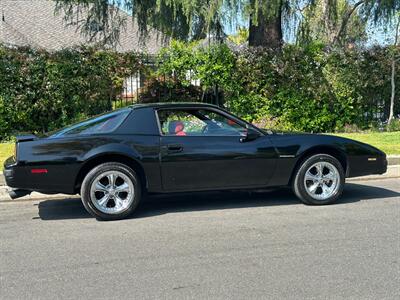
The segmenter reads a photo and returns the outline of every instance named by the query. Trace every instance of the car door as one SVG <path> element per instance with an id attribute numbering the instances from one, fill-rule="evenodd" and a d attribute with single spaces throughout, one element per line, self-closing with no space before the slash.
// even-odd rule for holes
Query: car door
<path id="1" fill-rule="evenodd" d="M 247 129 L 245 124 L 240 124 L 240 121 L 218 111 L 210 109 L 186 109 L 165 109 L 157 111 L 161 135 L 160 141 L 161 171 L 163 189 L 169 191 L 183 191 L 266 186 L 274 171 L 276 159 L 276 153 L 268 137 L 263 135 L 252 141 L 243 142 L 243 138 Z"/>

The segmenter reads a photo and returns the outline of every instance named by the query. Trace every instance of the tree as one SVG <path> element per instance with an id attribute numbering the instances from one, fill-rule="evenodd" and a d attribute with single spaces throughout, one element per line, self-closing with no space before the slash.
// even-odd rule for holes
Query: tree
<path id="1" fill-rule="evenodd" d="M 110 44 L 114 43 L 118 40 L 119 30 L 125 26 L 119 9 L 128 12 L 135 20 L 139 28 L 141 41 L 145 39 L 151 29 L 155 29 L 169 37 L 174 39 L 187 41 L 205 38 L 208 33 L 218 35 L 222 34 L 222 22 L 230 16 L 226 14 L 222 15 L 221 10 L 223 3 L 231 1 L 215 0 L 209 0 L 205 1 L 195 0 L 98 0 L 94 1 L 84 0 L 56 0 L 56 12 L 63 11 L 65 14 L 65 19 L 69 24 L 73 23 L 81 28 L 82 32 L 90 37 L 100 36 L 103 41 Z M 226 5 L 228 12 L 233 11 L 228 2 Z M 82 14 L 83 11 L 88 14 Z M 84 20 L 81 18 L 87 16 Z"/>
<path id="2" fill-rule="evenodd" d="M 170 37 L 181 40 L 192 40 L 201 39 L 210 34 L 220 38 L 224 36 L 223 25 L 227 23 L 235 23 L 240 16 L 245 16 L 249 22 L 249 45 L 279 49 L 283 43 L 282 33 L 288 29 L 289 20 L 296 17 L 296 8 L 301 5 L 317 10 L 322 8 L 322 19 L 329 37 L 329 42 L 333 45 L 339 44 L 350 32 L 349 28 L 353 26 L 356 20 L 363 20 L 364 24 L 369 20 L 380 24 L 392 19 L 396 12 L 400 10 L 400 0 L 361 0 L 356 2 L 348 0 L 227 0 L 87 0 L 56 0 L 57 4 L 57 10 L 65 10 L 67 21 L 76 23 L 91 37 L 101 36 L 104 41 L 111 43 L 117 41 L 119 30 L 123 25 L 123 20 L 115 7 L 121 8 L 129 12 L 138 24 L 141 38 L 146 36 L 150 28 L 154 28 Z M 84 10 L 88 12 L 86 20 L 79 20 L 79 16 L 86 15 L 78 13 Z M 320 7 L 315 3 L 321 3 Z"/>
<path id="3" fill-rule="evenodd" d="M 223 24 L 236 22 L 239 15 L 247 15 L 250 24 L 249 35 L 249 45 L 254 46 L 263 46 L 273 48 L 279 48 L 282 44 L 282 15 L 285 5 L 290 0 L 168 0 L 99 0 L 95 1 L 83 0 L 57 0 L 57 11 L 63 10 L 69 23 L 73 22 L 81 27 L 83 32 L 93 38 L 99 36 L 109 44 L 118 40 L 119 29 L 123 27 L 123 19 L 119 17 L 117 10 L 109 8 L 116 6 L 131 13 L 138 23 L 141 37 L 145 38 L 150 28 L 154 28 L 174 39 L 185 40 L 194 40 L 203 38 L 208 34 L 220 37 L 224 36 L 223 29 Z M 81 13 L 84 9 L 88 14 L 88 18 L 79 21 L 79 16 L 85 16 Z"/>
<path id="4" fill-rule="evenodd" d="M 305 8 L 303 12 L 303 18 L 300 25 L 297 40 L 298 44 L 306 44 L 313 41 L 319 41 L 326 45 L 332 45 L 336 43 L 342 46 L 348 45 L 349 46 L 355 43 L 363 42 L 367 39 L 366 30 L 366 20 L 361 18 L 358 14 L 351 14 L 350 18 L 347 13 L 355 8 L 346 0 L 317 0 L 314 4 Z"/>
<path id="5" fill-rule="evenodd" d="M 340 27 L 335 31 L 332 40 L 331 45 L 337 45 L 348 27 L 350 19 L 354 16 L 353 15 L 358 13 L 361 18 L 366 22 L 369 20 L 376 24 L 386 24 L 392 20 L 400 9 L 400 0 L 382 0 L 378 1 L 374 0 L 361 0 L 355 2 L 347 7 L 346 11 L 342 18 Z M 333 1 L 337 3 L 335 0 L 328 0 Z M 332 16 L 326 16 L 329 18 Z"/>

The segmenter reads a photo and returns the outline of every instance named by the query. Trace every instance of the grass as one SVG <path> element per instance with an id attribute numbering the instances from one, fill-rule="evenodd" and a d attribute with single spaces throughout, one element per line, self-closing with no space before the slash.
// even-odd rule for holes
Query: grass
<path id="1" fill-rule="evenodd" d="M 335 133 L 334 135 L 345 137 L 365 143 L 369 144 L 383 151 L 388 155 L 400 155 L 400 131 L 395 132 L 379 132 L 357 133 Z"/>
<path id="2" fill-rule="evenodd" d="M 0 143 L 0 170 L 3 170 L 3 164 L 5 160 L 9 157 L 13 155 L 14 148 L 14 144 L 12 143 Z"/>
<path id="3" fill-rule="evenodd" d="M 381 133 L 377 132 L 372 132 L 368 133 L 335 133 L 334 135 L 340 136 L 352 139 L 366 143 L 376 147 L 383 151 L 389 155 L 400 155 L 400 132 L 385 132 Z M 0 143 L 0 170 L 3 170 L 3 164 L 6 158 L 7 158 L 13 154 L 14 144 L 12 143 Z"/>

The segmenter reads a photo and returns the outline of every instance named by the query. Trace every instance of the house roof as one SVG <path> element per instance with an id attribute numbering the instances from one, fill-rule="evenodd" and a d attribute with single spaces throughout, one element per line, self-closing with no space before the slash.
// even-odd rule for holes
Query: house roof
<path id="1" fill-rule="evenodd" d="M 76 25 L 67 25 L 64 19 L 65 16 L 63 12 L 55 13 L 55 2 L 50 0 L 0 0 L 0 43 L 13 46 L 30 46 L 36 48 L 40 48 L 52 51 L 84 44 L 86 45 L 90 44 L 89 40 Z M 120 34 L 119 43 L 115 46 L 115 50 L 119 52 L 126 52 L 130 51 L 145 52 L 151 54 L 155 54 L 165 43 L 162 34 L 154 30 L 150 30 L 148 36 L 144 42 L 139 42 L 139 31 L 136 22 L 126 13 L 120 10 L 121 14 L 126 16 L 126 27 L 122 29 Z"/>

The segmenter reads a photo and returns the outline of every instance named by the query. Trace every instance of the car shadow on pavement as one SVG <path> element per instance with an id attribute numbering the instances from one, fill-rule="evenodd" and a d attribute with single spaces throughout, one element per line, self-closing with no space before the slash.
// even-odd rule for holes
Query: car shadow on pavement
<path id="1" fill-rule="evenodd" d="M 286 188 L 267 191 L 256 191 L 250 192 L 244 191 L 188 193 L 182 194 L 156 195 L 151 196 L 140 204 L 132 218 L 144 218 L 171 213 L 182 212 L 215 210 L 252 207 L 262 207 L 283 205 L 300 204 L 300 202 L 292 192 L 291 190 Z M 79 198 L 66 198 L 68 199 L 46 200 L 42 201 L 38 204 L 39 214 L 39 218 L 43 220 L 51 220 L 72 219 L 91 218 L 84 208 Z M 351 183 L 346 185 L 345 189 L 341 198 L 335 205 L 341 205 L 366 200 L 376 200 L 395 197 L 400 197 L 400 193 L 388 189 L 366 185 Z"/>

